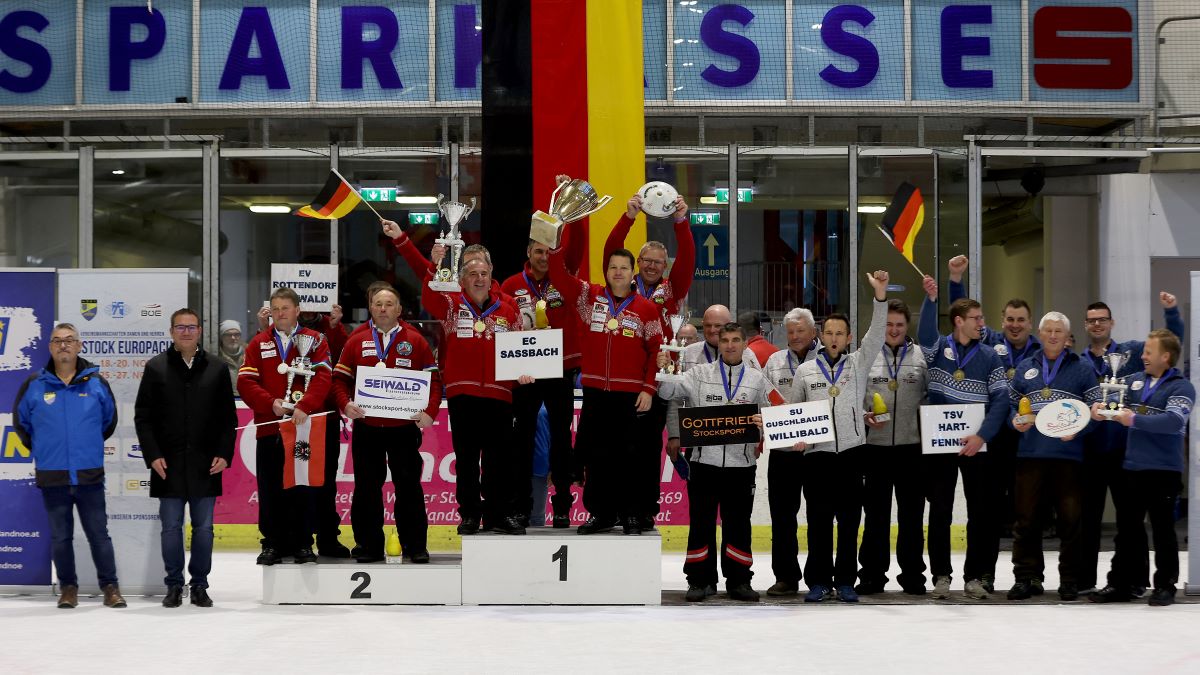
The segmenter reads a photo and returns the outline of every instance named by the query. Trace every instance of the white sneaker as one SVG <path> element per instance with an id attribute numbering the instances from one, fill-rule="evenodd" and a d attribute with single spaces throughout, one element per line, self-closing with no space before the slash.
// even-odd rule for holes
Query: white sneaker
<path id="1" fill-rule="evenodd" d="M 964 587 L 964 595 L 970 599 L 981 600 L 987 599 L 991 596 L 979 580 L 969 580 Z"/>
<path id="2" fill-rule="evenodd" d="M 950 597 L 950 577 L 946 576 L 942 576 L 935 579 L 934 587 L 930 596 L 935 599 L 946 599 Z"/>

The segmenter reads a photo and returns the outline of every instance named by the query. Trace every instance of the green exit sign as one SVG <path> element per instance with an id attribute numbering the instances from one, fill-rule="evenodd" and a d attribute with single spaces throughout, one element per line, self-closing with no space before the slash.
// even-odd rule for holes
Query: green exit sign
<path id="1" fill-rule="evenodd" d="M 397 188 L 393 187 L 365 187 L 360 190 L 360 194 L 364 200 L 371 202 L 394 202 L 397 194 Z"/>
<path id="2" fill-rule="evenodd" d="M 439 214 L 435 212 L 436 213 L 409 213 L 408 218 L 409 225 L 437 225 L 439 221 Z"/>
<path id="3" fill-rule="evenodd" d="M 720 214 L 717 212 L 706 212 L 698 213 L 694 212 L 690 214 L 690 225 L 720 225 Z"/>
<path id="4" fill-rule="evenodd" d="M 738 203 L 749 203 L 753 201 L 753 193 L 752 188 L 738 188 L 737 193 Z M 717 188 L 715 191 L 716 202 L 723 204 L 729 203 L 729 188 Z"/>

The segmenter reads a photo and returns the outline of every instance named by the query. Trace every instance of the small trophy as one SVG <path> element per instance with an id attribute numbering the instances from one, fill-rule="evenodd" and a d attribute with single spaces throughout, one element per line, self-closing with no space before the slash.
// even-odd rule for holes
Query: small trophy
<path id="1" fill-rule="evenodd" d="M 448 235 L 444 230 L 434 243 L 448 247 L 447 255 L 442 259 L 434 276 L 427 285 L 435 291 L 455 292 L 462 290 L 459 281 L 459 272 L 462 251 L 465 245 L 459 230 L 459 226 L 475 208 L 476 200 L 472 196 L 470 205 L 451 201 L 443 201 L 444 195 L 438 194 L 438 207 L 450 227 Z"/>
<path id="2" fill-rule="evenodd" d="M 671 341 L 660 345 L 660 351 L 670 354 L 679 354 L 684 348 L 678 340 L 678 331 L 687 318 L 685 315 L 674 314 L 668 317 L 672 330 L 673 337 Z M 679 370 L 677 362 L 672 358 L 656 375 L 656 381 L 679 381 L 683 379 L 683 375 Z"/>
<path id="3" fill-rule="evenodd" d="M 308 355 L 316 343 L 316 338 L 308 335 L 298 333 L 292 337 L 292 341 L 297 351 L 297 355 L 292 364 L 280 363 L 276 371 L 287 376 L 286 394 L 282 405 L 287 410 L 294 410 L 295 406 L 303 397 L 316 373 L 312 368 L 312 364 Z M 303 388 L 292 392 L 294 380 L 297 375 L 304 376 Z"/>
<path id="4" fill-rule="evenodd" d="M 1018 409 L 1018 416 L 1013 420 L 1015 424 L 1032 424 L 1036 422 L 1036 417 L 1033 413 L 1030 399 L 1026 396 L 1019 398 Z"/>
<path id="5" fill-rule="evenodd" d="M 611 196 L 599 196 L 595 189 L 585 180 L 565 178 L 560 181 L 552 194 L 549 212 L 535 211 L 531 219 L 530 238 L 553 248 L 559 248 L 563 224 L 577 221 L 600 210 L 611 200 Z"/>
<path id="6" fill-rule="evenodd" d="M 1118 379 L 1117 374 L 1126 361 L 1127 355 L 1119 352 L 1109 352 L 1105 357 L 1108 361 L 1112 374 L 1098 385 L 1101 391 L 1103 408 L 1097 412 L 1109 421 L 1113 421 L 1120 411 L 1125 408 L 1125 397 L 1129 387 Z M 1109 400 L 1110 394 L 1116 393 L 1116 400 Z"/>
<path id="7" fill-rule="evenodd" d="M 878 392 L 874 392 L 872 396 L 872 406 L 873 420 L 878 423 L 882 423 L 890 421 L 891 416 L 888 412 L 888 409 L 883 398 Z"/>

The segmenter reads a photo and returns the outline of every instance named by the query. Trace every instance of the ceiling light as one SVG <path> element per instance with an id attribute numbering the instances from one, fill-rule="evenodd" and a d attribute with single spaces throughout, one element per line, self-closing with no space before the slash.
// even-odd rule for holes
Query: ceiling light
<path id="1" fill-rule="evenodd" d="M 122 169 L 115 169 L 111 171 L 112 175 L 124 175 L 125 171 Z"/>
<path id="2" fill-rule="evenodd" d="M 248 207 L 251 212 L 265 214 L 284 214 L 291 213 L 292 209 L 290 206 L 278 204 L 250 204 Z"/>
<path id="3" fill-rule="evenodd" d="M 431 196 L 412 196 L 398 195 L 395 200 L 398 204 L 436 204 L 438 201 L 437 197 Z"/>
<path id="4" fill-rule="evenodd" d="M 700 196 L 700 203 L 705 204 L 717 204 L 718 202 L 716 196 Z"/>
<path id="5" fill-rule="evenodd" d="M 858 213 L 871 214 L 880 214 L 885 213 L 887 209 L 887 205 L 860 205 L 856 208 Z"/>

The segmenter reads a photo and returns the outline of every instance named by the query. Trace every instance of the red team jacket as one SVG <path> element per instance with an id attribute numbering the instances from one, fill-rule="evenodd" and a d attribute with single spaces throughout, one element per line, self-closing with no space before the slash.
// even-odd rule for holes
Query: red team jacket
<path id="1" fill-rule="evenodd" d="M 689 292 L 693 279 L 695 268 L 695 246 L 688 220 L 673 223 L 677 245 L 676 256 L 671 268 L 670 275 L 651 288 L 642 286 L 640 274 L 635 280 L 635 288 L 656 307 L 662 320 L 663 339 L 669 341 L 674 338 L 667 316 L 679 313 L 679 306 Z M 604 260 L 607 261 L 612 252 L 622 247 L 635 220 L 623 213 L 606 240 L 604 248 Z"/>
<path id="2" fill-rule="evenodd" d="M 612 316 L 604 285 L 590 283 L 570 274 L 565 265 L 564 247 L 551 251 L 549 274 L 552 284 L 560 290 L 566 305 L 572 308 L 581 333 L 580 344 L 583 353 L 581 363 L 583 385 L 608 391 L 641 392 L 656 393 L 656 360 L 663 337 L 662 325 L 656 305 L 640 295 L 633 293 L 632 300 L 616 317 Z M 571 239 L 571 227 L 564 230 L 564 239 Z M 610 320 L 616 318 L 616 328 L 610 328 Z"/>
<path id="3" fill-rule="evenodd" d="M 425 310 L 441 324 L 444 334 L 439 360 L 448 399 L 460 395 L 469 395 L 511 402 L 513 381 L 496 382 L 495 377 L 495 354 L 494 335 L 498 332 L 521 330 L 521 319 L 515 303 L 507 296 L 490 293 L 485 308 L 475 308 L 480 315 L 495 304 L 495 310 L 482 320 L 485 325 L 483 332 L 474 331 L 476 317 L 468 307 L 469 299 L 463 292 L 436 292 L 423 283 L 422 288 L 422 302 Z"/>
<path id="4" fill-rule="evenodd" d="M 580 367 L 581 358 L 580 341 L 581 324 L 575 317 L 575 309 L 564 297 L 548 277 L 536 282 L 527 261 L 524 270 L 507 278 L 501 286 L 502 291 L 514 299 L 519 309 L 533 313 L 535 303 L 540 299 L 545 299 L 547 303 L 547 316 L 551 328 L 561 329 L 563 333 L 564 358 L 563 367 L 564 371 Z"/>
<path id="5" fill-rule="evenodd" d="M 387 336 L 381 336 L 378 343 L 387 351 L 383 361 L 387 368 L 432 371 L 430 398 L 425 413 L 436 419 L 441 400 L 441 384 L 436 362 L 428 343 L 415 328 L 401 321 L 398 332 L 388 345 Z M 380 362 L 372 324 L 368 322 L 365 330 L 356 330 L 347 343 L 333 372 L 332 395 L 341 413 L 353 398 L 358 367 L 373 368 Z M 410 420 L 370 417 L 356 421 L 377 427 L 394 427 L 415 424 Z"/>
<path id="6" fill-rule="evenodd" d="M 286 357 L 288 365 L 293 365 L 298 354 L 295 346 L 290 344 L 286 355 L 279 354 L 272 327 L 252 337 L 246 348 L 245 360 L 238 373 L 237 390 L 242 399 L 254 412 L 254 421 L 258 425 L 256 435 L 258 439 L 279 434 L 277 424 L 262 424 L 279 420 L 272 408 L 275 399 L 287 399 L 287 375 L 278 373 L 277 367 L 283 362 L 280 357 Z M 294 335 L 303 334 L 314 337 L 317 341 L 309 355 L 315 375 L 302 399 L 295 406 L 307 414 L 325 411 L 325 401 L 330 388 L 332 371 L 328 341 L 318 332 L 305 328 L 298 328 Z M 292 391 L 304 390 L 304 377 L 296 376 L 293 381 Z"/>

